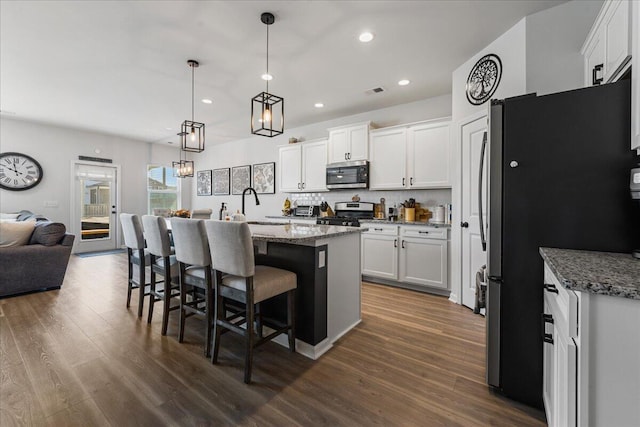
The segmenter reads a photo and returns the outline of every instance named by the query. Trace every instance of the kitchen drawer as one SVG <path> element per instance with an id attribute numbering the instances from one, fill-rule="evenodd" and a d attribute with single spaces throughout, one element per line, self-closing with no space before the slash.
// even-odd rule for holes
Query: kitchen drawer
<path id="1" fill-rule="evenodd" d="M 426 238 L 430 239 L 447 240 L 447 229 L 445 228 L 426 227 L 414 226 L 403 226 L 401 228 L 402 236 L 405 237 Z"/>
<path id="2" fill-rule="evenodd" d="M 389 235 L 398 236 L 398 226 L 394 225 L 387 225 L 367 223 L 362 223 L 361 226 L 369 229 L 363 233 L 372 234 L 376 234 Z"/>
<path id="3" fill-rule="evenodd" d="M 566 289 L 558 280 L 545 262 L 544 271 L 544 292 L 547 297 L 552 312 L 558 329 L 566 329 L 566 336 L 574 338 L 578 338 L 578 323 L 577 296 L 574 291 Z"/>

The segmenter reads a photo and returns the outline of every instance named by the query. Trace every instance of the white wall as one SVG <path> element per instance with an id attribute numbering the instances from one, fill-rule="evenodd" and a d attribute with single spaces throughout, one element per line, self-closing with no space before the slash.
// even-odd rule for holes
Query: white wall
<path id="1" fill-rule="evenodd" d="M 580 51 L 588 33 L 603 3 L 602 0 L 591 1 L 583 0 L 581 1 L 571 1 L 526 17 L 526 92 L 540 95 L 579 88 L 583 86 L 584 62 Z"/>
<path id="2" fill-rule="evenodd" d="M 15 212 L 24 209 L 45 215 L 53 220 L 62 222 L 71 230 L 70 217 L 71 165 L 79 155 L 113 159 L 113 163 L 121 166 L 121 175 L 122 187 L 120 211 L 139 214 L 147 214 L 146 171 L 147 164 L 153 163 L 171 165 L 171 161 L 178 159 L 179 153 L 177 148 L 137 141 L 120 137 L 73 129 L 6 118 L 2 117 L 0 121 L 0 152 L 16 151 L 29 155 L 37 160 L 43 168 L 43 181 L 33 189 L 17 192 L 0 189 L 0 212 Z M 189 185 L 185 189 L 183 203 L 188 205 L 191 197 Z M 43 201 L 57 201 L 58 207 L 44 207 Z"/>
<path id="3" fill-rule="evenodd" d="M 253 137 L 206 148 L 204 152 L 193 156 L 196 170 L 214 169 L 268 162 L 276 162 L 276 171 L 283 166 L 278 161 L 278 146 L 287 144 L 291 136 L 305 141 L 328 137 L 327 128 L 370 120 L 379 127 L 383 127 L 442 117 L 451 116 L 451 97 L 446 95 L 438 97 L 345 117 L 286 130 L 284 134 L 275 138 Z M 450 190 L 395 191 L 391 192 L 343 191 L 323 193 L 316 198 L 323 198 L 329 202 L 350 200 L 354 194 L 359 194 L 362 201 L 378 202 L 381 196 L 387 198 L 387 203 L 400 202 L 413 196 L 418 202 L 433 204 L 450 203 Z M 252 196 L 246 199 L 246 213 L 248 219 L 259 219 L 269 215 L 279 215 L 286 197 L 295 197 L 287 193 L 279 193 L 279 183 L 276 181 L 276 195 L 260 195 L 261 206 L 256 207 Z M 193 209 L 212 208 L 216 216 L 222 202 L 226 202 L 232 213 L 241 208 L 241 196 L 236 195 L 222 196 L 196 196 L 196 181 L 191 179 Z M 295 199 L 303 199 L 304 195 L 296 195 Z M 213 128 L 206 132 L 216 132 Z"/>

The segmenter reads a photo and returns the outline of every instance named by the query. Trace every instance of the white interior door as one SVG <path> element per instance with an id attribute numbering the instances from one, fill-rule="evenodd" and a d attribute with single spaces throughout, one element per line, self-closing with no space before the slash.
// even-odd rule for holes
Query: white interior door
<path id="1" fill-rule="evenodd" d="M 108 165 L 85 163 L 75 163 L 73 168 L 74 182 L 72 205 L 72 217 L 74 233 L 76 236 L 74 253 L 111 250 L 117 248 L 118 212 L 117 205 L 118 195 L 118 166 Z"/>
<path id="2" fill-rule="evenodd" d="M 479 224 L 479 203 L 478 196 L 480 156 L 484 134 L 487 130 L 487 115 L 476 116 L 465 122 L 460 126 L 462 157 L 462 210 L 461 214 L 462 228 L 462 304 L 470 308 L 474 308 L 475 302 L 476 273 L 480 267 L 487 263 L 487 253 L 482 249 Z M 485 150 L 483 181 L 483 209 L 485 221 L 487 217 L 487 195 L 486 191 L 487 173 L 487 162 L 488 150 Z"/>

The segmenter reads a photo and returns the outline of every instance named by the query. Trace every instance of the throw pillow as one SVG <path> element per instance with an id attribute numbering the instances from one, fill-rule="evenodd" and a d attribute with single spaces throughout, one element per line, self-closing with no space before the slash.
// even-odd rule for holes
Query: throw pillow
<path id="1" fill-rule="evenodd" d="M 35 222 L 0 222 L 0 247 L 22 246 L 27 244 L 33 232 L 35 226 Z"/>
<path id="2" fill-rule="evenodd" d="M 35 224 L 35 229 L 28 244 L 40 244 L 46 246 L 52 246 L 58 243 L 66 233 L 66 228 L 64 224 L 55 222 L 45 221 L 37 221 Z"/>
<path id="3" fill-rule="evenodd" d="M 34 215 L 31 211 L 25 210 L 21 210 L 23 211 L 20 211 L 18 216 L 17 219 L 19 221 L 23 221 L 29 218 Z"/>

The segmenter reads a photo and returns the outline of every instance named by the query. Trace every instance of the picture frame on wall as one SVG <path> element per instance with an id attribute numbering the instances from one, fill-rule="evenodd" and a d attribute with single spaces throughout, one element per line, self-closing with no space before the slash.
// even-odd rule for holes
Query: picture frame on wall
<path id="1" fill-rule="evenodd" d="M 230 195 L 230 168 L 221 168 L 219 169 L 214 169 L 212 178 L 213 194 L 216 195 Z"/>
<path id="2" fill-rule="evenodd" d="M 197 171 L 197 196 L 212 196 L 212 170 Z"/>
<path id="3" fill-rule="evenodd" d="M 251 165 L 241 166 L 233 167 L 231 171 L 231 177 L 232 195 L 241 195 L 244 189 L 251 187 Z"/>
<path id="4" fill-rule="evenodd" d="M 267 163 L 253 164 L 253 187 L 258 194 L 275 194 L 276 179 L 275 178 L 275 162 L 271 162 Z"/>

